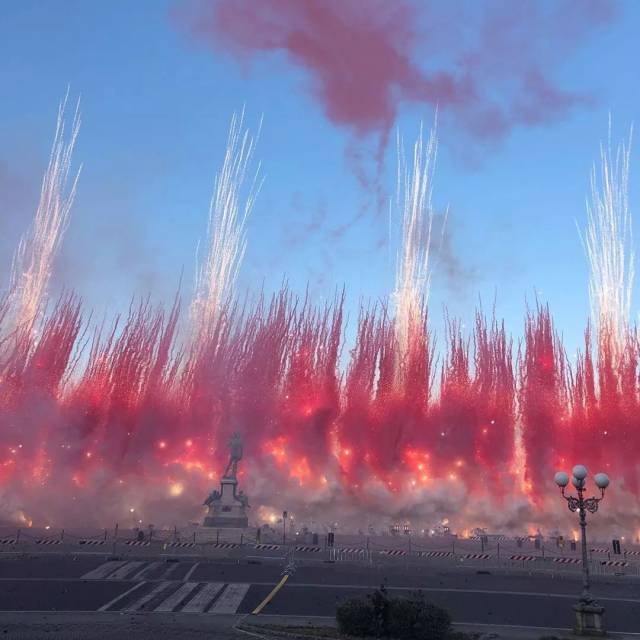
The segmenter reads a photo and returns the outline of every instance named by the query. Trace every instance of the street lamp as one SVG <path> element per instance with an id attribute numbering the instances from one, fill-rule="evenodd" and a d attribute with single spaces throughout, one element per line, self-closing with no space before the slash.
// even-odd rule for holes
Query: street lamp
<path id="1" fill-rule="evenodd" d="M 573 607 L 576 614 L 576 624 L 574 630 L 577 635 L 605 635 L 602 623 L 604 608 L 597 604 L 590 592 L 590 582 L 587 552 L 586 527 L 586 512 L 597 513 L 599 503 L 604 497 L 605 490 L 611 483 L 606 473 L 597 473 L 593 478 L 596 485 L 600 490 L 602 496 L 586 498 L 584 496 L 588 472 L 584 465 L 576 465 L 572 470 L 571 482 L 576 490 L 577 496 L 565 495 L 565 489 L 569 483 L 569 475 L 564 472 L 557 472 L 554 478 L 555 482 L 561 489 L 562 495 L 568 503 L 568 508 L 573 512 L 578 512 L 581 531 L 582 563 L 583 575 L 583 589 L 578 604 Z"/>

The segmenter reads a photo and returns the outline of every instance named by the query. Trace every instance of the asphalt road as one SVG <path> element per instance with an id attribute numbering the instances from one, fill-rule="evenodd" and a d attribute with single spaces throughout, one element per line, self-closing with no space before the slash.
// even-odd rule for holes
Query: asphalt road
<path id="1" fill-rule="evenodd" d="M 0 613 L 0 624 L 15 612 L 86 612 L 78 615 L 93 614 L 97 619 L 115 613 L 134 615 L 142 614 L 205 617 L 224 617 L 250 613 L 270 592 L 281 576 L 283 563 L 275 561 L 212 562 L 118 559 L 52 556 L 37 558 L 0 558 Z M 308 566 L 299 566 L 284 587 L 264 610 L 268 615 L 333 616 L 337 604 L 345 598 L 369 592 L 383 582 L 394 595 L 422 589 L 429 600 L 451 611 L 453 622 L 567 628 L 573 623 L 571 606 L 580 590 L 580 581 L 574 576 L 485 574 L 469 569 L 441 570 L 388 565 L 376 568 L 343 564 L 316 563 Z M 594 580 L 593 593 L 606 608 L 606 625 L 610 631 L 640 632 L 640 580 L 608 578 Z"/>

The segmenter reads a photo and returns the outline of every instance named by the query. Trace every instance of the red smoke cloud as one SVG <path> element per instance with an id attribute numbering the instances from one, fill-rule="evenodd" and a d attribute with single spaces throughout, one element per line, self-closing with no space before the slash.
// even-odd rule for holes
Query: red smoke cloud
<path id="1" fill-rule="evenodd" d="M 446 115 L 455 115 L 455 124 L 480 139 L 501 137 L 514 127 L 540 125 L 562 118 L 573 107 L 590 103 L 593 97 L 559 87 L 554 78 L 554 68 L 572 52 L 596 26 L 610 22 L 615 12 L 615 5 L 607 0 L 541 2 L 524 0 L 516 3 L 504 1 L 478 4 L 463 1 L 416 3 L 399 0 L 393 3 L 376 0 L 262 0 L 256 3 L 237 0 L 192 3 L 181 17 L 189 32 L 216 48 L 241 58 L 282 51 L 290 63 L 308 73 L 310 90 L 331 122 L 348 127 L 358 135 L 374 132 L 389 132 L 401 103 L 427 104 L 439 108 Z"/>

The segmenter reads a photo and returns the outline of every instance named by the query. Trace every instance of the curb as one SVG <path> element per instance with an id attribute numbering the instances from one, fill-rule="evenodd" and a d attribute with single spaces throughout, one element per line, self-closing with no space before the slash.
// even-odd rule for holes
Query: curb
<path id="1" fill-rule="evenodd" d="M 528 627 L 512 625 L 492 625 L 480 623 L 452 623 L 453 630 L 479 637 L 496 638 L 496 640 L 537 640 L 543 636 L 554 636 L 561 640 L 577 640 L 580 636 L 575 636 L 571 629 L 565 628 L 537 627 Z M 243 630 L 267 638 L 286 638 L 292 640 L 333 640 L 331 636 L 302 633 L 286 630 L 287 626 L 300 628 L 305 626 L 314 627 L 313 622 L 304 616 L 297 620 L 293 615 L 288 623 L 287 616 L 272 616 L 280 619 L 279 623 L 274 620 L 261 622 L 242 622 L 235 627 L 239 630 Z M 614 640 L 636 640 L 640 637 L 640 633 L 626 632 L 609 632 L 605 637 Z M 319 616 L 317 627 L 324 629 L 335 629 L 335 620 Z M 276 625 L 284 628 L 269 628 Z M 346 639 L 350 636 L 340 636 Z"/>

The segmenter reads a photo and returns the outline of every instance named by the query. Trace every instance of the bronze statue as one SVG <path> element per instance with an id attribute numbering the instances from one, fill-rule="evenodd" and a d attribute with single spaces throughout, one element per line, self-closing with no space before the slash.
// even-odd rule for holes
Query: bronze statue
<path id="1" fill-rule="evenodd" d="M 215 490 L 213 490 L 209 496 L 207 498 L 203 504 L 206 506 L 210 506 L 213 503 L 220 499 L 221 495 L 219 491 Z"/>
<path id="2" fill-rule="evenodd" d="M 248 496 L 241 490 L 237 496 L 236 497 L 236 498 L 242 505 L 245 508 L 249 507 Z"/>
<path id="3" fill-rule="evenodd" d="M 243 448 L 242 441 L 238 432 L 235 432 L 232 437 L 229 443 L 230 451 L 230 458 L 224 474 L 224 477 L 236 478 L 237 468 L 239 462 L 243 456 Z"/>
<path id="4" fill-rule="evenodd" d="M 230 453 L 227 465 L 220 482 L 220 489 L 212 491 L 203 504 L 208 508 L 208 513 L 205 517 L 203 525 L 207 527 L 228 528 L 245 528 L 249 525 L 246 510 L 249 506 L 248 496 L 242 491 L 237 492 L 238 478 L 237 480 L 238 465 L 243 457 L 243 447 L 240 434 L 236 432 L 232 436 L 228 444 Z"/>

